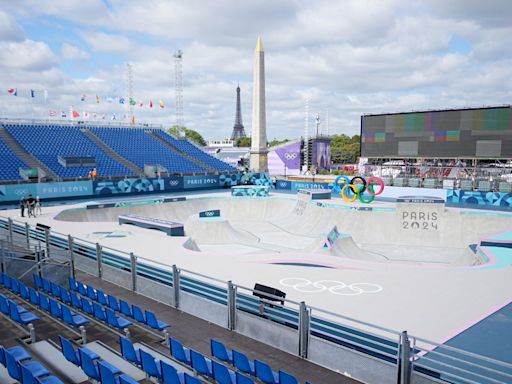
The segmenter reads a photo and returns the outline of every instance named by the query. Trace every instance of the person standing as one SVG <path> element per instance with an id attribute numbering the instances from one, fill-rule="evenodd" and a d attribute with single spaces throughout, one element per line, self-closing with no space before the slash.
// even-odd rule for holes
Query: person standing
<path id="1" fill-rule="evenodd" d="M 27 201 L 28 211 L 28 217 L 32 217 L 31 216 L 35 217 L 34 210 L 35 201 L 31 194 L 28 197 Z"/>
<path id="2" fill-rule="evenodd" d="M 35 215 L 40 214 L 38 215 L 42 215 L 42 212 L 41 201 L 39 197 L 40 196 L 37 196 L 35 202 Z"/>
<path id="3" fill-rule="evenodd" d="M 26 203 L 24 197 L 21 197 L 19 205 L 20 207 L 21 213 L 21 217 L 25 217 L 24 215 L 25 207 Z"/>

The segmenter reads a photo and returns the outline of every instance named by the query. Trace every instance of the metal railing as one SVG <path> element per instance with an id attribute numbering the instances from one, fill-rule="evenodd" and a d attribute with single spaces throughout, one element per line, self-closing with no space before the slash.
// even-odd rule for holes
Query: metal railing
<path id="1" fill-rule="evenodd" d="M 418 373 L 443 381 L 462 383 L 512 383 L 512 365 L 462 350 L 382 327 L 298 302 L 280 297 L 222 280 L 105 246 L 47 229 L 34 228 L 27 224 L 0 216 L 0 230 L 11 244 L 40 244 L 45 250 L 47 258 L 56 255 L 60 259 L 65 257 L 71 266 L 71 274 L 75 276 L 75 270 L 81 270 L 158 300 L 166 294 L 171 298 L 165 302 L 181 309 L 184 295 L 189 295 L 223 309 L 225 316 L 224 326 L 231 330 L 238 330 L 238 314 L 243 313 L 257 320 L 283 327 L 296 338 L 296 354 L 307 359 L 312 340 L 318 340 L 333 347 L 355 352 L 395 367 L 400 384 L 411 383 L 411 375 Z M 144 291 L 148 282 L 156 286 L 156 292 L 151 293 Z M 261 294 L 264 298 L 258 297 L 254 294 Z"/>

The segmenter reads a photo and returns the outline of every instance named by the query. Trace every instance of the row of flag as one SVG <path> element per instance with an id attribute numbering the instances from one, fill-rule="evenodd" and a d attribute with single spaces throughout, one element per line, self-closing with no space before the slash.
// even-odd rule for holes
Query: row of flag
<path id="1" fill-rule="evenodd" d="M 30 89 L 30 93 L 29 93 L 31 98 L 35 98 L 36 96 L 36 94 L 38 94 L 42 93 L 45 100 L 47 99 L 48 95 L 48 94 L 47 90 L 36 90 Z M 18 89 L 16 88 L 9 88 L 6 92 L 14 96 L 18 96 Z"/>
<path id="2" fill-rule="evenodd" d="M 149 108 L 153 108 L 157 103 L 153 103 L 151 98 L 147 104 L 142 100 L 137 101 L 136 99 L 130 97 L 127 101 L 124 97 L 116 97 L 108 96 L 105 100 L 109 103 L 117 102 L 123 105 L 127 103 L 132 106 L 137 106 L 143 108 L 146 104 Z M 163 108 L 166 106 L 161 98 L 158 102 L 158 107 Z M 85 103 L 88 95 L 82 94 L 80 101 Z M 95 100 L 96 104 L 100 104 L 100 100 L 101 100 L 100 96 L 96 95 Z"/>
<path id="3" fill-rule="evenodd" d="M 128 100 L 121 96 L 117 97 L 109 96 L 105 98 L 106 102 L 111 103 L 116 102 L 122 105 L 127 104 L 131 106 L 138 106 L 140 109 L 146 106 L 150 108 L 157 107 L 157 106 L 162 109 L 165 108 L 164 101 L 161 99 L 154 103 L 152 99 L 145 103 L 143 100 L 137 100 L 133 98 L 128 98 Z M 42 90 L 42 91 L 30 89 L 30 97 L 35 98 L 38 93 L 42 92 L 45 100 L 47 99 L 48 95 L 47 90 Z M 14 96 L 18 96 L 18 88 L 10 88 L 6 90 L 10 94 Z M 80 98 L 80 102 L 86 102 L 87 98 L 87 94 L 82 94 Z M 101 100 L 100 96 L 96 95 L 95 100 L 96 104 L 100 104 Z"/>
<path id="4" fill-rule="evenodd" d="M 114 120 L 119 120 L 117 119 L 128 120 L 128 114 L 123 114 L 122 118 L 117 116 L 115 113 L 110 114 L 102 113 L 95 113 L 83 112 L 81 113 L 75 110 L 70 110 L 69 113 L 63 110 L 59 112 L 58 110 L 50 109 L 49 112 L 49 116 L 52 117 L 68 118 L 68 114 L 70 118 L 77 119 L 81 118 L 84 119 L 107 120 L 105 119 Z M 135 116 L 131 116 L 131 122 L 135 124 Z"/>

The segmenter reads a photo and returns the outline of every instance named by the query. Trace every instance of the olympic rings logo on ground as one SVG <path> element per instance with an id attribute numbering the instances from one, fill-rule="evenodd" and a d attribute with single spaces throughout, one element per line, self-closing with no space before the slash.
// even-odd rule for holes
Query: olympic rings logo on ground
<path id="1" fill-rule="evenodd" d="M 355 296 L 367 293 L 369 294 L 381 292 L 384 288 L 378 284 L 361 282 L 349 284 L 335 280 L 320 280 L 314 282 L 306 278 L 294 277 L 280 279 L 279 283 L 283 286 L 290 287 L 299 292 L 306 293 L 319 293 L 327 291 L 335 295 L 344 296 Z"/>
<path id="2" fill-rule="evenodd" d="M 384 190 L 384 183 L 381 178 L 373 176 L 367 180 L 363 177 L 357 176 L 350 178 L 344 175 L 340 175 L 335 179 L 332 192 L 339 193 L 345 202 L 351 203 L 358 199 L 363 203 L 368 204 L 374 201 L 376 195 L 380 195 Z M 380 186 L 379 190 L 375 193 L 373 182 L 375 182 Z M 368 193 L 369 197 L 365 199 L 364 192 Z"/>

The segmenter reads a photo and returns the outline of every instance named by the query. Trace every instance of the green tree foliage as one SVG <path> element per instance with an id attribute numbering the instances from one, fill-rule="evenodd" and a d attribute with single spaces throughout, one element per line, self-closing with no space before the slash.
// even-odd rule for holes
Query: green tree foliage
<path id="1" fill-rule="evenodd" d="M 182 127 L 175 125 L 168 130 L 171 134 L 177 137 L 180 137 L 179 132 L 181 130 L 185 132 L 185 137 L 196 143 L 197 145 L 202 146 L 206 146 L 207 144 L 201 134 L 194 130 L 186 128 L 187 127 Z"/>
<path id="2" fill-rule="evenodd" d="M 249 137 L 241 137 L 243 138 L 238 138 L 236 141 L 236 146 L 239 147 L 250 147 L 251 145 L 251 138 Z"/>
<path id="3" fill-rule="evenodd" d="M 272 147 L 280 145 L 290 141 L 289 139 L 279 140 L 274 138 L 273 140 L 268 143 L 269 147 Z"/>
<path id="4" fill-rule="evenodd" d="M 356 163 L 358 158 L 360 155 L 360 135 L 355 135 L 351 137 L 344 134 L 338 135 L 332 135 L 331 149 L 331 153 L 332 163 L 337 164 Z"/>

